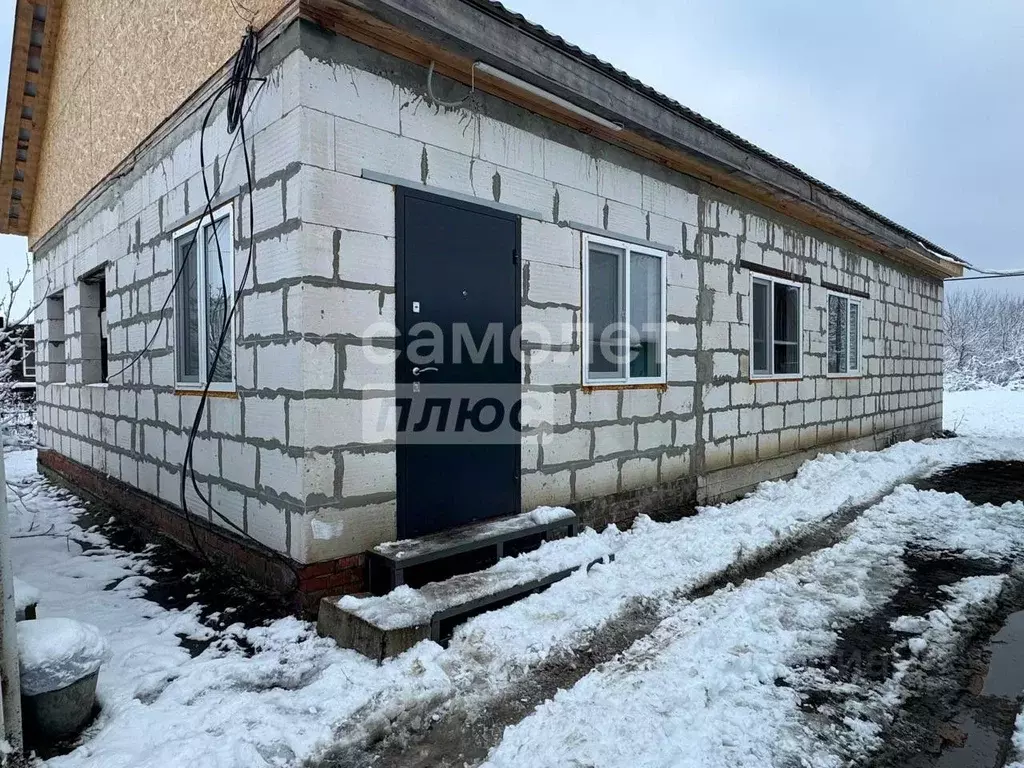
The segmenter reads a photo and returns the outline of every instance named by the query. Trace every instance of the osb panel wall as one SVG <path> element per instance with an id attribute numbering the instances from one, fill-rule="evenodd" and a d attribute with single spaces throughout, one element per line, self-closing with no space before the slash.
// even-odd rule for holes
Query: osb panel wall
<path id="1" fill-rule="evenodd" d="M 288 0 L 64 0 L 50 95 L 50 111 L 44 133 L 29 238 L 33 244 L 235 53 L 252 11 L 257 30 L 285 6 Z"/>

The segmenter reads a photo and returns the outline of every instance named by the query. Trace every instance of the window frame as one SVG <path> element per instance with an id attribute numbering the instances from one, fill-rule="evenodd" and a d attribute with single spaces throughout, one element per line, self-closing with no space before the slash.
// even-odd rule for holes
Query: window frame
<path id="1" fill-rule="evenodd" d="M 582 385 L 586 387 L 624 387 L 650 385 L 663 385 L 667 383 L 667 330 L 668 318 L 667 295 L 667 264 L 669 251 L 600 235 L 582 233 L 582 290 L 581 294 L 582 320 L 581 346 L 582 350 Z M 628 363 L 625 367 L 625 377 L 605 378 L 593 378 L 590 373 L 591 352 L 589 287 L 590 283 L 590 247 L 592 243 L 622 250 L 624 254 L 625 266 L 622 277 L 624 289 L 622 317 L 628 321 L 631 315 L 631 295 L 630 286 L 633 252 L 659 258 L 661 274 L 660 286 L 661 290 L 660 376 L 654 377 L 630 377 Z"/>
<path id="2" fill-rule="evenodd" d="M 204 390 L 208 385 L 211 392 L 237 392 L 237 312 L 232 315 L 231 322 L 230 339 L 225 340 L 225 344 L 231 343 L 231 380 L 227 382 L 207 382 L 209 370 L 206 317 L 207 313 L 207 298 L 205 294 L 207 269 L 206 241 L 201 228 L 214 226 L 226 218 L 229 236 L 229 251 L 224 261 L 230 276 L 226 311 L 230 311 L 230 307 L 238 290 L 235 281 L 235 252 L 233 203 L 228 203 L 174 231 L 170 240 L 172 274 L 177 276 L 177 247 L 180 239 L 195 232 L 196 284 L 199 343 L 199 381 L 181 381 L 178 355 L 176 350 L 178 327 L 177 319 L 179 315 L 178 286 L 174 287 L 172 299 L 175 341 L 174 366 L 175 390 L 193 391 Z"/>
<path id="3" fill-rule="evenodd" d="M 35 354 L 36 356 L 36 346 L 34 337 L 30 339 L 24 334 L 19 340 L 21 356 L 20 365 L 22 378 L 35 380 L 37 368 Z M 29 368 L 26 363 L 30 346 L 32 350 L 33 365 Z"/>
<path id="4" fill-rule="evenodd" d="M 750 381 L 799 380 L 804 377 L 804 357 L 805 349 L 803 324 L 804 310 L 804 283 L 750 270 L 749 290 L 749 377 Z M 774 284 L 780 284 L 797 288 L 799 293 L 797 326 L 798 330 L 798 373 L 779 374 L 774 372 L 775 319 L 774 301 Z M 772 370 L 765 372 L 754 372 L 754 284 L 757 280 L 769 285 L 768 297 L 770 302 L 769 323 L 767 338 L 768 347 L 767 360 Z"/>
<path id="5" fill-rule="evenodd" d="M 110 263 L 104 263 L 78 277 L 78 284 L 80 300 L 84 292 L 95 287 L 98 303 L 97 309 L 100 341 L 98 352 L 100 356 L 100 371 L 98 380 L 85 381 L 85 372 L 84 361 L 79 370 L 79 383 L 89 387 L 107 386 L 110 372 L 109 359 L 110 348 L 109 329 L 105 322 L 106 307 L 108 302 L 107 285 L 107 272 L 111 267 Z M 81 334 L 84 326 L 84 313 L 87 308 L 80 303 L 78 309 L 78 317 L 77 330 Z M 84 344 L 80 344 L 80 352 L 84 355 Z"/>
<path id="6" fill-rule="evenodd" d="M 44 362 L 47 385 L 67 385 L 67 370 L 68 366 L 67 355 L 67 324 L 66 292 L 63 288 L 47 296 L 45 303 L 45 315 L 46 337 L 42 342 L 47 348 L 46 358 Z M 55 323 L 59 324 L 61 338 L 57 340 L 52 340 L 50 326 Z M 60 302 L 59 314 L 53 311 L 51 302 Z M 53 350 L 60 348 L 60 362 L 55 359 Z M 58 371 L 61 378 L 57 379 L 53 378 Z"/>
<path id="7" fill-rule="evenodd" d="M 864 376 L 863 365 L 863 342 L 864 338 L 862 322 L 864 310 L 864 300 L 860 297 L 829 289 L 826 296 L 825 312 L 826 318 L 826 342 L 825 373 L 828 378 L 858 378 Z M 830 315 L 828 310 L 829 300 L 833 295 L 847 302 L 847 332 L 845 356 L 847 361 L 847 372 L 829 372 L 829 363 L 828 344 Z M 855 370 L 850 370 L 849 363 L 849 331 L 851 327 L 850 319 L 851 307 L 855 303 L 858 307 L 858 324 L 857 366 Z"/>

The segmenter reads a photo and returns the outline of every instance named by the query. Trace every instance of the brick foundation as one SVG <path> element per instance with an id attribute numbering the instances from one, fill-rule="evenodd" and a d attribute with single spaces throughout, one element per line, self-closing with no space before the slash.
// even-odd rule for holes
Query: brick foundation
<path id="1" fill-rule="evenodd" d="M 697 482 L 691 477 L 685 477 L 654 486 L 617 493 L 573 503 L 567 506 L 579 515 L 580 523 L 600 531 L 611 523 L 622 529 L 630 528 L 637 516 L 645 514 L 657 520 L 677 519 L 694 513 L 697 496 Z"/>
<path id="2" fill-rule="evenodd" d="M 102 474 L 52 450 L 40 450 L 38 456 L 39 469 L 50 478 L 67 485 L 78 494 L 117 513 L 120 518 L 148 536 L 159 536 L 221 568 L 237 573 L 253 583 L 254 588 L 289 599 L 296 611 L 315 615 L 320 599 L 325 596 L 365 591 L 366 573 L 365 557 L 361 554 L 318 563 L 303 565 L 272 551 L 255 541 L 243 539 L 232 532 L 213 525 L 209 521 L 193 517 L 191 527 L 181 511 L 110 476 Z M 196 552 L 196 540 L 201 551 Z"/>

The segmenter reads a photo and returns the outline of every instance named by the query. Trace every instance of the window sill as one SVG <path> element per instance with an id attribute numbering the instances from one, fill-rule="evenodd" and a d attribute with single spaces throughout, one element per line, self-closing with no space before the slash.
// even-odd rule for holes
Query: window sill
<path id="1" fill-rule="evenodd" d="M 83 386 L 92 387 L 109 387 L 109 382 L 89 382 L 83 384 Z"/>
<path id="2" fill-rule="evenodd" d="M 238 399 L 239 396 L 236 390 L 215 390 L 211 389 L 207 394 L 209 398 L 217 398 Z M 204 393 L 203 389 L 190 389 L 176 388 L 172 394 L 183 397 L 198 396 L 202 396 Z"/>
<path id="3" fill-rule="evenodd" d="M 826 376 L 829 379 L 858 379 L 863 378 L 864 374 L 860 372 L 854 373 L 827 373 Z"/>
<path id="4" fill-rule="evenodd" d="M 598 384 L 584 383 L 581 390 L 585 393 L 600 391 L 629 390 L 653 390 L 666 391 L 669 385 L 665 382 L 653 382 L 633 383 L 619 382 L 621 383 Z"/>
<path id="5" fill-rule="evenodd" d="M 754 383 L 787 382 L 798 381 L 802 380 L 804 377 L 802 373 L 798 375 L 780 376 L 767 376 L 749 377 L 749 382 Z"/>

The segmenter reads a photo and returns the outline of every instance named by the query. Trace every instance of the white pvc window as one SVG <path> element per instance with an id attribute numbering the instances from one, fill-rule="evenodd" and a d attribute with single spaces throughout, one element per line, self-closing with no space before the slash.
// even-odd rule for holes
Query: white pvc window
<path id="1" fill-rule="evenodd" d="M 751 295 L 751 378 L 799 378 L 802 374 L 802 286 L 798 283 L 779 278 L 758 275 L 752 276 Z"/>
<path id="2" fill-rule="evenodd" d="M 234 388 L 234 317 L 221 346 L 220 342 L 228 313 L 234 300 L 233 249 L 231 207 L 227 206 L 175 233 L 173 245 L 175 276 L 182 270 L 175 292 L 175 360 L 177 385 L 185 387 L 205 387 L 209 379 L 211 390 L 229 390 Z"/>
<path id="3" fill-rule="evenodd" d="M 861 303 L 858 299 L 842 294 L 828 293 L 828 375 L 859 375 L 861 371 Z"/>
<path id="4" fill-rule="evenodd" d="M 666 288 L 665 251 L 592 235 L 585 235 L 583 242 L 583 265 L 584 385 L 664 383 L 666 379 Z"/>

